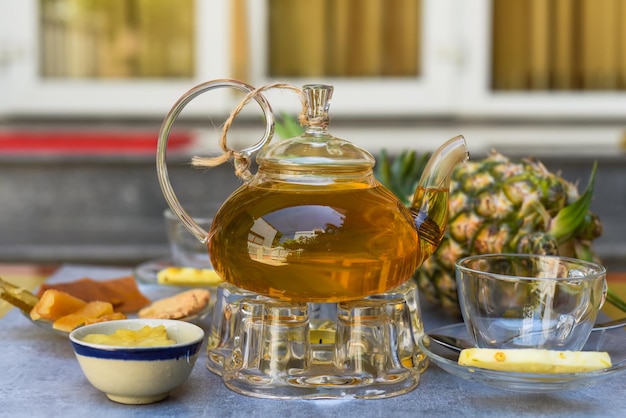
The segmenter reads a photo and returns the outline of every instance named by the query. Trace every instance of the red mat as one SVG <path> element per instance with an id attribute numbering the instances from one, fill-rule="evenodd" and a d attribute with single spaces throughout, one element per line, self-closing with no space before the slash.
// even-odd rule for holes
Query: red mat
<path id="1" fill-rule="evenodd" d="M 132 132 L 126 131 L 21 131 L 0 131 L 0 154 L 35 153 L 155 153 L 157 144 L 158 132 L 148 131 Z M 171 132 L 168 141 L 168 150 L 184 148 L 193 142 L 193 135 L 189 132 Z"/>

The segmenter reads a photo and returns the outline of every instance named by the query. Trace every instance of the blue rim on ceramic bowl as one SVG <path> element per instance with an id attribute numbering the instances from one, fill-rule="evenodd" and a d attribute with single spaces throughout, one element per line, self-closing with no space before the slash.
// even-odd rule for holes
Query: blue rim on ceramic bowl
<path id="1" fill-rule="evenodd" d="M 107 359 L 127 359 L 151 361 L 156 360 L 176 359 L 187 356 L 196 354 L 199 350 L 204 338 L 204 331 L 196 325 L 176 320 L 156 319 L 131 319 L 129 320 L 119 320 L 88 325 L 73 330 L 69 336 L 72 345 L 76 353 L 84 356 Z M 197 335 L 190 340 L 167 346 L 153 347 L 123 347 L 89 343 L 81 340 L 87 335 L 94 333 L 112 333 L 118 329 L 124 329 L 137 330 L 147 325 L 153 327 L 164 324 L 169 331 L 178 327 L 184 327 L 194 331 Z"/>
<path id="2" fill-rule="evenodd" d="M 114 347 L 111 351 L 101 346 L 95 347 L 90 347 L 82 343 L 76 343 L 72 341 L 73 348 L 77 354 L 84 356 L 105 359 L 127 360 L 146 361 L 177 359 L 187 357 L 194 355 L 199 351 L 202 341 L 195 343 L 191 345 L 187 344 L 165 346 L 161 347 L 130 347 L 126 348 Z"/>

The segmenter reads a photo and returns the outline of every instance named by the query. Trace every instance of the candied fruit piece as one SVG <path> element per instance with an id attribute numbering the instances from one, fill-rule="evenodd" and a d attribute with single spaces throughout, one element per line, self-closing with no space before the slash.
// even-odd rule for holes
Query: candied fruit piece
<path id="1" fill-rule="evenodd" d="M 39 301 L 30 312 L 31 319 L 36 320 L 42 319 L 53 322 L 62 317 L 78 310 L 86 306 L 87 302 L 84 301 L 65 292 L 53 289 L 49 289 L 42 294 Z"/>

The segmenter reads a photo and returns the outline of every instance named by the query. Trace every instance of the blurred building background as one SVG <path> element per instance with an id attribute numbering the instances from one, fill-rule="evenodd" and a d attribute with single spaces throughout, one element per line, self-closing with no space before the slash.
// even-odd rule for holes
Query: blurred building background
<path id="1" fill-rule="evenodd" d="M 513 158 L 535 156 L 570 180 L 586 185 L 594 160 L 599 162 L 594 208 L 606 227 L 596 247 L 610 269 L 626 269 L 626 136 L 626 0 L 184 0 L 0 0 L 0 261 L 133 263 L 167 254 L 162 211 L 166 206 L 158 185 L 154 165 L 156 138 L 162 119 L 181 94 L 200 82 L 221 78 L 235 78 L 259 86 L 279 81 L 297 85 L 322 82 L 335 85 L 331 131 L 378 154 L 383 148 L 394 154 L 409 147 L 425 153 L 456 134 L 465 134 L 473 158 L 479 158 L 493 148 Z M 228 164 L 205 173 L 189 168 L 189 156 L 216 152 L 220 126 L 242 96 L 221 90 L 196 100 L 180 115 L 169 143 L 170 174 L 181 201 L 221 201 L 239 184 Z M 250 105 L 229 133 L 229 144 L 237 148 L 256 141 L 263 131 L 259 110 Z M 299 110 L 298 98 L 285 90 L 267 93 L 276 113 L 296 114 Z"/>

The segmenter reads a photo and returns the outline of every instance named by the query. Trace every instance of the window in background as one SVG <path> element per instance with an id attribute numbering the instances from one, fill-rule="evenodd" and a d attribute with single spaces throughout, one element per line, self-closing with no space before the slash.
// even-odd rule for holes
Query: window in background
<path id="1" fill-rule="evenodd" d="M 493 0 L 492 71 L 492 88 L 497 90 L 626 90 L 626 26 L 624 22 L 626 15 L 626 0 Z"/>
<path id="2" fill-rule="evenodd" d="M 415 0 L 269 0 L 269 77 L 415 77 L 420 75 L 420 23 L 421 1 Z"/>
<path id="3" fill-rule="evenodd" d="M 177 78 L 190 78 L 194 76 L 195 25 L 194 20 L 194 0 L 40 0 L 40 28 L 41 46 L 40 73 L 43 78 L 92 78 L 96 79 Z"/>

